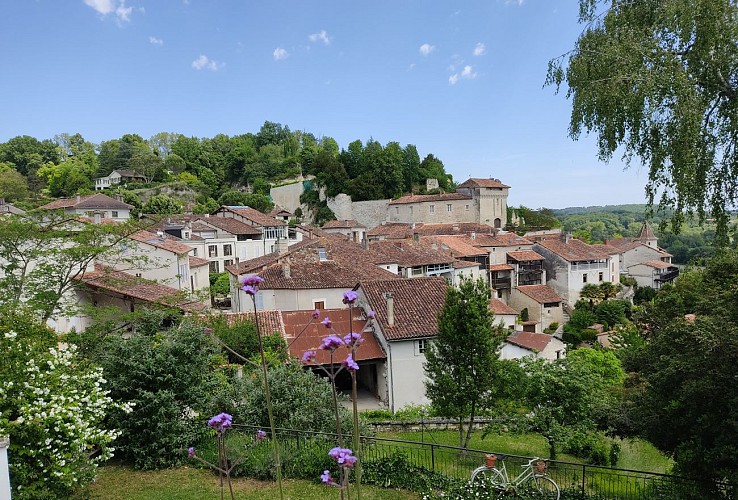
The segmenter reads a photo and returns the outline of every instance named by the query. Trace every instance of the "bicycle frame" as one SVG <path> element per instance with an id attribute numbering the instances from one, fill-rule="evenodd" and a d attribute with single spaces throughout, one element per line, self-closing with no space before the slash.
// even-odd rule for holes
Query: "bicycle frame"
<path id="1" fill-rule="evenodd" d="M 533 463 L 539 460 L 538 458 L 530 460 L 527 465 L 523 466 L 523 469 L 521 473 L 511 480 L 505 464 L 504 460 L 499 463 L 502 464 L 496 468 L 502 475 L 504 479 L 506 484 L 512 485 L 517 487 L 536 475 L 534 471 Z"/>

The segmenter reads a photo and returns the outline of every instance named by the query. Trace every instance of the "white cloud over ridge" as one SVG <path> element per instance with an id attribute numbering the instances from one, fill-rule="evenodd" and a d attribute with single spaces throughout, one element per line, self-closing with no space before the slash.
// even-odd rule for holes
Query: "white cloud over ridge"
<path id="1" fill-rule="evenodd" d="M 485 54 L 486 52 L 486 46 L 484 43 L 480 42 L 478 43 L 477 43 L 473 51 L 473 55 L 476 56 L 481 56 Z"/>
<path id="2" fill-rule="evenodd" d="M 213 71 L 217 71 L 225 66 L 225 63 L 224 63 L 209 59 L 206 55 L 200 55 L 197 59 L 193 61 L 191 65 L 193 69 L 200 70 L 206 69 Z"/>
<path id="3" fill-rule="evenodd" d="M 325 30 L 321 30 L 320 32 L 309 35 L 308 38 L 311 42 L 315 42 L 322 41 L 324 45 L 330 45 L 332 39 L 329 34 Z"/>
<path id="4" fill-rule="evenodd" d="M 289 54 L 287 50 L 277 47 L 273 52 L 273 57 L 275 61 L 283 60 L 289 56 Z"/>
<path id="5" fill-rule="evenodd" d="M 164 43 L 163 40 L 153 36 L 149 36 L 149 42 L 152 44 L 161 46 Z"/>
<path id="6" fill-rule="evenodd" d="M 428 56 L 435 50 L 435 46 L 432 45 L 427 43 L 423 43 L 419 48 L 419 52 L 424 56 Z"/>

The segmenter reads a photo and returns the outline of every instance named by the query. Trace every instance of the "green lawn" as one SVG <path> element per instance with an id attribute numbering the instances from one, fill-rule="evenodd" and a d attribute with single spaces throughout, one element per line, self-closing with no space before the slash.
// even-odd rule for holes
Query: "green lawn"
<path id="1" fill-rule="evenodd" d="M 111 500 L 187 500 L 220 499 L 220 492 L 217 476 L 208 470 L 184 467 L 159 471 L 137 471 L 130 468 L 117 465 L 107 465 L 99 469 L 97 480 L 83 492 L 82 498 L 98 499 Z M 284 485 L 285 498 L 291 499 L 320 500 L 328 498 L 339 498 L 339 491 L 335 488 L 298 480 L 285 480 Z M 276 482 L 265 482 L 246 479 L 235 479 L 234 483 L 235 497 L 240 500 L 274 498 L 279 498 L 279 491 Z M 362 499 L 373 500 L 401 500 L 418 499 L 417 495 L 406 491 L 364 486 L 362 490 Z M 226 498 L 230 498 L 226 488 Z"/>

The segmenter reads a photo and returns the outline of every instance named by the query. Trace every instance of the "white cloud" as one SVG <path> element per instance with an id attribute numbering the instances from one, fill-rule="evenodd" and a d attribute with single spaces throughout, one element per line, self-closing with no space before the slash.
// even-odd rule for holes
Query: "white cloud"
<path id="1" fill-rule="evenodd" d="M 461 72 L 455 73 L 449 77 L 449 84 L 454 85 L 461 79 L 476 79 L 477 73 L 473 69 L 472 65 L 465 65 Z"/>
<path id="2" fill-rule="evenodd" d="M 212 71 L 216 71 L 220 69 L 225 66 L 225 64 L 214 60 L 210 60 L 206 55 L 200 55 L 197 59 L 192 62 L 192 67 L 198 70 L 207 69 Z"/>
<path id="3" fill-rule="evenodd" d="M 130 22 L 133 9 L 133 7 L 126 7 L 125 0 L 84 0 L 85 4 L 93 9 L 103 16 L 107 16 L 109 14 L 114 13 L 117 18 L 118 22 Z M 139 11 L 144 12 L 143 7 Z"/>
<path id="4" fill-rule="evenodd" d="M 477 43 L 473 51 L 473 55 L 476 56 L 481 56 L 485 54 L 486 52 L 486 46 L 484 43 L 480 42 L 478 43 Z"/>
<path id="5" fill-rule="evenodd" d="M 514 5 L 521 6 L 524 4 L 525 0 L 505 0 L 505 4 L 508 5 Z"/>
<path id="6" fill-rule="evenodd" d="M 325 30 L 321 30 L 319 33 L 315 33 L 308 36 L 308 38 L 311 42 L 315 42 L 322 41 L 325 45 L 329 45 L 331 43 L 332 39 Z"/>
<path id="7" fill-rule="evenodd" d="M 149 42 L 152 44 L 156 45 L 160 45 L 160 47 L 164 43 L 162 39 L 159 39 L 153 36 L 149 36 Z"/>
<path id="8" fill-rule="evenodd" d="M 423 56 L 427 56 L 431 54 L 435 49 L 435 46 L 425 43 L 419 47 L 419 51 Z"/>
<path id="9" fill-rule="evenodd" d="M 273 53 L 273 57 L 275 61 L 278 61 L 287 58 L 289 55 L 288 51 L 282 48 L 276 48 Z"/>

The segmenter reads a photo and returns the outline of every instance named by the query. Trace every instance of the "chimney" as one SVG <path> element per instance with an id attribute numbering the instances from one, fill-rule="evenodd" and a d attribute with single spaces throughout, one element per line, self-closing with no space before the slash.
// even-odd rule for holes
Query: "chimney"
<path id="1" fill-rule="evenodd" d="M 288 251 L 288 241 L 285 239 L 278 239 L 275 244 L 275 250 L 277 251 L 279 255 L 283 255 L 287 253 Z"/>
<path id="2" fill-rule="evenodd" d="M 124 202 L 122 194 L 116 194 L 115 199 L 120 202 Z"/>
<path id="3" fill-rule="evenodd" d="M 475 240 L 476 238 L 476 232 L 474 231 L 472 231 L 470 237 L 471 240 Z"/>
<path id="4" fill-rule="evenodd" d="M 387 323 L 390 327 L 394 326 L 394 299 L 392 294 L 386 291 L 385 295 L 387 303 Z"/>
<path id="5" fill-rule="evenodd" d="M 94 217 L 94 224 L 100 224 L 101 222 L 101 214 L 99 211 L 95 211 L 93 215 Z"/>
<path id="6" fill-rule="evenodd" d="M 419 233 L 417 232 L 413 232 L 413 240 L 415 241 L 419 241 Z"/>
<path id="7" fill-rule="evenodd" d="M 282 263 L 282 265 L 283 277 L 287 279 L 291 278 L 291 269 L 289 260 L 288 260 Z"/>
<path id="8" fill-rule="evenodd" d="M 81 201 L 81 197 L 78 193 L 76 196 L 76 202 L 78 205 Z"/>
<path id="9" fill-rule="evenodd" d="M 572 237 L 572 233 L 570 232 L 566 232 L 564 237 L 564 241 L 565 243 L 569 243 Z"/>

